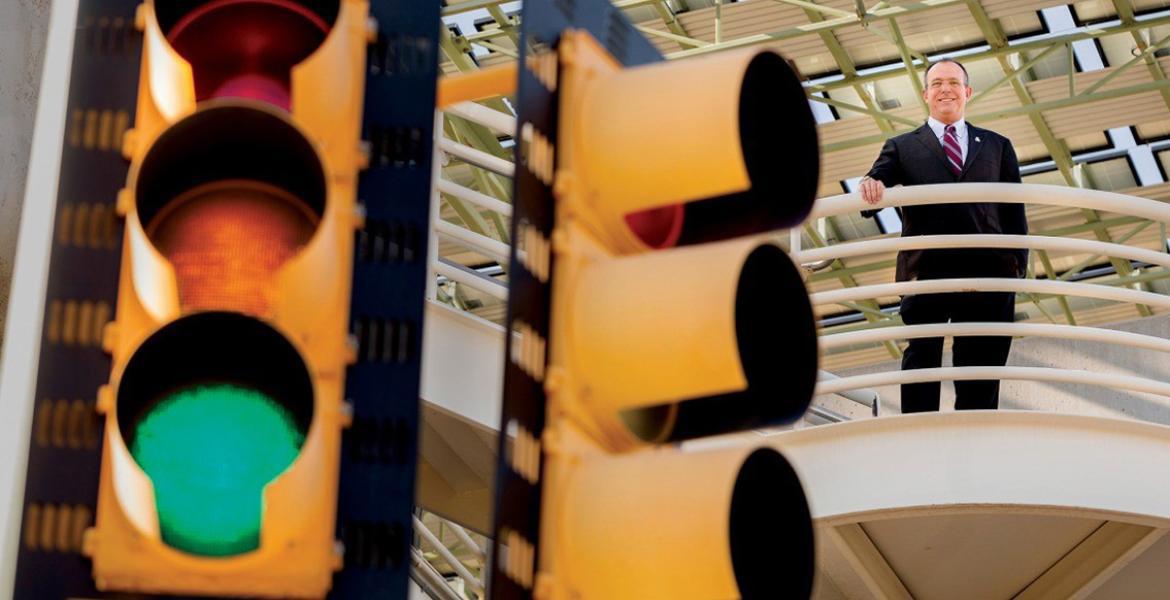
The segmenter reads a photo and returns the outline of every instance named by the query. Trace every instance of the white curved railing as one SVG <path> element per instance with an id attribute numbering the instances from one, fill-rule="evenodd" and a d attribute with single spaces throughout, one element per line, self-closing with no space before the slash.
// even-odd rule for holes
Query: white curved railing
<path id="1" fill-rule="evenodd" d="M 1137 377 L 1080 370 L 1039 367 L 1023 367 L 1005 366 L 1001 367 L 945 367 L 886 372 L 844 377 L 819 384 L 817 388 L 817 394 L 835 393 L 856 387 L 866 387 L 896 384 L 962 380 L 984 380 L 995 379 L 1043 381 L 1098 386 L 1149 393 L 1170 397 L 1170 383 Z"/>
<path id="2" fill-rule="evenodd" d="M 1021 203 L 1106 211 L 1170 224 L 1170 205 L 1148 199 L 1097 190 L 1030 184 L 971 183 L 890 188 L 886 192 L 880 207 L 962 203 Z M 790 236 L 794 261 L 805 264 L 915 249 L 970 248 L 1029 249 L 1135 260 L 1170 270 L 1170 254 L 1109 242 L 1036 235 L 934 235 L 864 240 L 806 250 L 801 248 L 799 231 Z M 1082 297 L 1170 309 L 1170 296 L 1129 288 L 1069 281 L 1002 278 L 954 278 L 874 284 L 811 293 L 813 305 L 844 304 L 903 295 L 977 291 L 1026 293 L 1036 295 Z M 863 344 L 928 337 L 981 335 L 1055 338 L 1097 342 L 1154 352 L 1170 352 L 1170 340 L 1153 336 L 1101 328 L 1029 323 L 955 323 L 882 327 L 821 335 L 821 347 L 827 350 Z M 1008 367 L 949 367 L 867 374 L 821 380 L 816 393 L 841 393 L 851 389 L 920 382 L 989 379 L 1059 382 L 1105 387 L 1170 397 L 1169 383 L 1129 375 L 1060 368 Z M 834 216 L 872 208 L 855 193 L 819 199 L 810 218 Z"/>
<path id="3" fill-rule="evenodd" d="M 1039 184 L 961 183 L 895 187 L 886 190 L 881 207 L 898 207 L 931 204 L 988 203 L 1018 203 L 1092 209 L 1126 214 L 1164 223 L 1170 223 L 1170 205 L 1155 201 L 1106 191 Z M 851 193 L 817 199 L 809 218 L 814 219 L 876 208 L 862 201 L 859 193 Z"/>
<path id="4" fill-rule="evenodd" d="M 1156 251 L 1107 242 L 1047 236 L 973 234 L 969 235 L 930 235 L 901 238 L 886 238 L 844 243 L 828 247 L 800 251 L 798 255 L 800 263 L 810 263 L 837 258 L 852 258 L 860 256 L 904 250 L 939 249 L 962 247 L 979 248 L 1025 249 L 1113 256 L 1130 259 L 1170 268 L 1170 255 Z"/>
<path id="5" fill-rule="evenodd" d="M 834 304 L 878 297 L 955 292 L 1000 292 L 1037 293 L 1053 295 L 1076 296 L 1170 308 L 1170 296 L 1150 292 L 1069 281 L 992 278 L 953 278 L 949 279 L 917 280 L 855 287 L 809 294 L 813 305 Z"/>
<path id="6" fill-rule="evenodd" d="M 1019 323 L 969 323 L 892 326 L 866 330 L 853 331 L 823 336 L 820 343 L 822 349 L 831 349 L 857 344 L 896 340 L 946 336 L 1003 336 L 1040 337 L 1109 343 L 1140 349 L 1170 353 L 1170 340 L 1152 336 L 1102 328 L 1049 324 Z"/>

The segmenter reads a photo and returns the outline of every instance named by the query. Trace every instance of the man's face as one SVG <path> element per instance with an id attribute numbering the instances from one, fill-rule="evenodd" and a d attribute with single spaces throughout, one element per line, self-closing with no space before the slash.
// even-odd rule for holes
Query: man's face
<path id="1" fill-rule="evenodd" d="M 930 109 L 930 115 L 939 121 L 948 124 L 954 123 L 964 116 L 965 107 L 973 92 L 972 88 L 965 84 L 963 70 L 955 63 L 943 62 L 936 65 L 929 70 L 924 97 Z"/>

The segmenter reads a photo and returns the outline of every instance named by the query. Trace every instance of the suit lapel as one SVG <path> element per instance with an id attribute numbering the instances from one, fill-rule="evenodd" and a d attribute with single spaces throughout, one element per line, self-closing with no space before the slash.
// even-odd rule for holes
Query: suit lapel
<path id="1" fill-rule="evenodd" d="M 970 167 L 974 162 L 975 158 L 984 145 L 988 142 L 982 138 L 988 137 L 987 131 L 974 127 L 968 123 L 967 128 L 968 149 L 961 176 L 965 176 Z"/>
<path id="2" fill-rule="evenodd" d="M 914 132 L 916 139 L 932 152 L 943 164 L 949 174 L 953 172 L 950 169 L 950 164 L 940 143 L 933 131 L 927 123 Z"/>

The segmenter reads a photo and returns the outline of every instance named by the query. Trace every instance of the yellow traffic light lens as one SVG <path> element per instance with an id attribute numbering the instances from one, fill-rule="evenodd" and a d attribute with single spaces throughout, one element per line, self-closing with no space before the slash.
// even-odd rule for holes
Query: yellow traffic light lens
<path id="1" fill-rule="evenodd" d="M 289 411 L 260 391 L 229 384 L 213 384 L 184 389 L 167 396 L 147 412 L 135 429 L 130 453 L 153 482 L 162 540 L 172 547 L 195 555 L 228 556 L 255 550 L 259 545 L 262 505 L 261 490 L 294 461 L 305 438 Z"/>
<path id="2" fill-rule="evenodd" d="M 264 516 L 265 489 L 294 463 L 308 435 L 314 412 L 314 387 L 305 361 L 286 337 L 262 321 L 232 312 L 201 312 L 172 322 L 149 337 L 131 357 L 117 387 L 117 424 L 130 454 L 152 485 L 161 541 L 178 550 L 202 556 L 232 556 L 258 549 Z"/>
<path id="3" fill-rule="evenodd" d="M 234 310 L 257 316 L 270 316 L 280 269 L 315 236 L 326 210 L 324 165 L 318 153 L 300 131 L 282 115 L 259 105 L 224 101 L 204 108 L 166 130 L 146 154 L 135 178 L 135 211 L 131 216 L 138 221 L 152 244 L 173 268 L 182 313 L 204 310 Z"/>
<path id="4" fill-rule="evenodd" d="M 252 181 L 229 180 L 204 185 L 173 201 L 147 228 L 147 234 L 160 252 L 174 266 L 181 310 L 231 309 L 254 315 L 263 315 L 269 313 L 277 271 L 305 245 L 314 233 L 318 220 L 298 199 L 274 186 Z"/>

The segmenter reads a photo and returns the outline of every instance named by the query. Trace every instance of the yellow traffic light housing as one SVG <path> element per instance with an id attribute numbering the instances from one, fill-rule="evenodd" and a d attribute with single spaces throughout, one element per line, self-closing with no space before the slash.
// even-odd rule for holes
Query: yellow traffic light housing
<path id="1" fill-rule="evenodd" d="M 548 537 L 542 540 L 541 576 L 551 590 L 548 598 L 746 598 L 807 598 L 812 588 L 813 537 L 809 512 L 797 474 L 780 454 L 766 447 L 683 453 L 674 448 L 645 450 L 629 455 L 594 455 L 560 451 L 552 460 L 545 500 Z"/>
<path id="2" fill-rule="evenodd" d="M 496 524 L 497 557 L 492 596 L 508 599 L 731 598 L 808 597 L 813 580 L 813 535 L 809 510 L 795 470 L 775 450 L 740 446 L 719 450 L 690 450 L 669 444 L 790 422 L 805 413 L 815 385 L 818 358 L 813 311 L 800 273 L 783 250 L 762 235 L 800 223 L 811 209 L 820 170 L 816 128 L 800 81 L 784 59 L 770 50 L 745 49 L 682 62 L 653 62 L 625 67 L 610 49 L 630 53 L 630 29 L 610 7 L 598 6 L 608 49 L 589 31 L 558 28 L 569 13 L 538 3 L 525 7 L 526 39 L 521 73 L 517 187 L 509 340 Z"/>
<path id="3" fill-rule="evenodd" d="M 356 202 L 357 174 L 363 162 L 359 141 L 368 31 L 366 1 L 214 0 L 207 2 L 149 2 L 141 5 L 137 18 L 145 36 L 136 124 L 125 145 L 132 171 L 116 206 L 127 222 L 116 317 L 105 333 L 105 345 L 114 357 L 110 382 L 99 395 L 98 409 L 107 417 L 96 524 L 86 535 L 85 552 L 92 557 L 94 581 L 100 590 L 233 596 L 321 598 L 329 591 L 334 572 L 342 567 L 341 546 L 335 542 L 342 430 L 352 417 L 344 398 L 345 372 L 354 354 L 348 340 L 354 233 L 364 221 Z"/>

